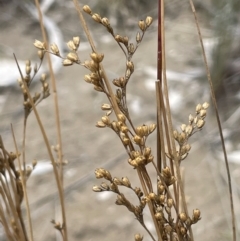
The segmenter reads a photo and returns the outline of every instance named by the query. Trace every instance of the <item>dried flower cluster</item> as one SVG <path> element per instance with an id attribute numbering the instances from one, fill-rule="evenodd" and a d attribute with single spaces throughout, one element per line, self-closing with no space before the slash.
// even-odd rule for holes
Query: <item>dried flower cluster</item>
<path id="1" fill-rule="evenodd" d="M 196 107 L 196 112 L 194 117 L 191 113 L 189 116 L 189 122 L 186 126 L 186 124 L 182 124 L 181 127 L 181 133 L 176 130 L 174 130 L 173 134 L 174 138 L 178 144 L 179 148 L 177 151 L 177 156 L 179 157 L 179 161 L 183 160 L 187 157 L 189 152 L 191 148 L 191 146 L 188 142 L 189 139 L 192 135 L 201 130 L 205 123 L 205 119 L 209 105 L 207 102 L 206 102 L 201 105 L 202 104 L 198 104 Z M 167 156 L 171 159 L 173 159 L 173 156 L 166 153 Z"/>
<path id="2" fill-rule="evenodd" d="M 44 99 L 48 97 L 50 94 L 49 85 L 46 81 L 46 75 L 42 73 L 40 80 L 42 87 L 41 91 L 40 92 L 36 92 L 32 98 L 32 100 L 30 100 L 27 90 L 30 86 L 41 65 L 43 58 L 44 53 L 41 49 L 40 51 L 39 49 L 38 54 L 39 56 L 39 51 L 41 52 L 41 56 L 40 58 L 41 62 L 39 66 L 39 68 L 36 64 L 33 69 L 34 70 L 32 70 L 31 61 L 27 60 L 25 64 L 25 75 L 24 77 L 20 71 L 21 76 L 22 77 L 18 79 L 18 82 L 23 94 L 23 103 L 25 111 L 26 116 L 28 116 L 32 110 L 32 103 L 36 106 Z M 40 45 L 40 41 L 35 41 L 34 45 Z M 31 76 L 32 71 L 34 74 Z"/>
<path id="3" fill-rule="evenodd" d="M 5 230 L 8 240 L 27 240 L 27 235 L 24 223 L 24 218 L 21 209 L 22 202 L 24 197 L 24 191 L 23 187 L 24 183 L 30 176 L 37 163 L 34 160 L 31 166 L 27 166 L 26 169 L 19 170 L 16 166 L 16 162 L 20 155 L 19 153 L 8 152 L 5 148 L 2 140 L 0 136 L 0 197 L 1 202 L 0 213 L 0 219 L 3 226 Z"/>
<path id="4" fill-rule="evenodd" d="M 80 44 L 80 37 L 75 37 L 67 43 L 70 52 L 65 57 L 61 56 L 58 46 L 55 44 L 50 45 L 50 50 L 46 49 L 46 44 L 36 40 L 35 45 L 42 53 L 48 52 L 63 59 L 63 65 L 68 66 L 75 63 L 83 66 L 91 72 L 83 77 L 85 81 L 93 85 L 95 90 L 106 94 L 110 103 L 103 104 L 101 108 L 105 113 L 97 123 L 96 126 L 100 128 L 108 127 L 116 133 L 124 147 L 128 155 L 128 164 L 136 170 L 142 186 L 133 188 L 131 182 L 126 176 L 121 179 L 112 177 L 111 173 L 103 168 L 96 169 L 95 174 L 98 179 L 102 178 L 107 181 L 93 187 L 93 191 L 98 192 L 109 191 L 117 194 L 115 205 L 121 205 L 126 207 L 136 218 L 152 238 L 152 240 L 156 240 L 144 222 L 143 212 L 147 205 L 149 207 L 159 240 L 167 241 L 168 240 L 180 241 L 191 240 L 192 235 L 191 230 L 191 226 L 200 220 L 200 211 L 197 209 L 194 210 L 191 218 L 186 210 L 181 211 L 181 205 L 179 201 L 181 197 L 179 190 L 181 180 L 174 173 L 180 173 L 178 170 L 182 160 L 186 158 L 191 148 L 188 142 L 190 137 L 202 128 L 205 122 L 207 103 L 197 105 L 195 116 L 190 115 L 188 125 L 183 124 L 181 127 L 181 132 L 175 131 L 171 134 L 178 144 L 178 149 L 175 151 L 179 165 L 174 165 L 174 153 L 164 153 L 168 158 L 169 166 L 165 164 L 162 168 L 158 169 L 154 162 L 154 158 L 151 152 L 151 148 L 146 145 L 147 138 L 156 128 L 157 124 L 135 126 L 132 121 L 128 110 L 127 101 L 127 85 L 134 71 L 134 65 L 132 58 L 142 40 L 145 33 L 154 20 L 150 16 L 143 20 L 139 20 L 138 25 L 140 31 L 136 33 L 135 43 L 130 42 L 128 37 L 115 34 L 108 18 L 102 17 L 97 13 L 93 13 L 90 7 L 86 5 L 83 7 L 83 11 L 92 17 L 94 21 L 104 26 L 116 42 L 125 55 L 126 61 L 126 66 L 124 74 L 118 78 L 111 80 L 116 89 L 112 92 L 112 87 L 109 87 L 108 80 L 103 67 L 102 62 L 104 58 L 104 54 L 97 53 L 92 45 L 93 52 L 90 55 L 90 60 L 81 61 L 77 51 Z M 119 189 L 120 185 L 133 191 L 138 199 L 138 204 L 133 204 Z M 158 177 L 156 194 L 153 186 L 154 180 L 151 180 L 146 167 L 149 164 L 154 165 Z M 143 240 L 143 236 L 137 233 L 134 237 L 135 241 L 139 241 Z M 110 116 L 114 112 L 117 120 L 111 120 Z M 169 188 L 173 185 L 173 189 Z M 55 226 L 59 226 L 54 222 Z"/>

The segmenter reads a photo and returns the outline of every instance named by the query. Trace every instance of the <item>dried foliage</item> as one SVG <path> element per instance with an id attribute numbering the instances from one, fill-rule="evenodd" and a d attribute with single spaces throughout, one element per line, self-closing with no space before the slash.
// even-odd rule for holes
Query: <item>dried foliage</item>
<path id="1" fill-rule="evenodd" d="M 26 182 L 37 163 L 33 162 L 32 166 L 26 168 L 25 159 L 25 141 L 27 118 L 33 109 L 44 138 L 54 170 L 55 177 L 58 187 L 60 199 L 63 198 L 63 184 L 61 167 L 63 163 L 59 154 L 60 148 L 59 144 L 51 149 L 39 116 L 36 107 L 41 101 L 49 96 L 50 92 L 49 85 L 46 80 L 46 75 L 42 75 L 40 79 L 42 90 L 32 95 L 29 88 L 46 54 L 49 53 L 62 59 L 63 66 L 69 66 L 75 64 L 85 67 L 89 72 L 84 77 L 85 82 L 93 85 L 93 89 L 106 95 L 109 103 L 103 103 L 101 107 L 103 114 L 96 123 L 97 128 L 110 128 L 119 139 L 127 153 L 126 163 L 135 170 L 139 180 L 139 186 L 134 187 L 128 177 L 117 178 L 112 175 L 111 171 L 101 168 L 95 170 L 96 179 L 103 179 L 103 183 L 93 186 L 93 192 L 111 192 L 117 195 L 115 204 L 119 206 L 125 206 L 148 233 L 152 240 L 167 241 L 188 241 L 193 240 L 192 225 L 196 224 L 201 218 L 201 211 L 196 208 L 189 214 L 185 197 L 181 165 L 191 151 L 190 137 L 203 128 L 209 103 L 197 104 L 194 114 L 189 115 L 188 123 L 182 124 L 179 131 L 174 129 L 171 123 L 170 109 L 167 103 L 168 99 L 166 84 L 157 82 L 160 90 L 157 95 L 157 102 L 160 103 L 161 109 L 158 113 L 158 120 L 156 124 L 136 126 L 128 109 L 127 96 L 127 87 L 134 72 L 134 63 L 132 59 L 153 21 L 152 17 L 147 16 L 145 20 L 139 20 L 138 25 L 139 30 L 136 34 L 135 43 L 130 42 L 129 37 L 116 34 L 108 18 L 101 17 L 99 13 L 94 13 L 89 6 L 85 5 L 82 10 L 96 22 L 103 26 L 112 37 L 124 54 L 126 63 L 125 72 L 117 78 L 113 79 L 111 85 L 103 67 L 104 54 L 97 52 L 92 42 L 89 32 L 87 33 L 92 49 L 89 60 L 82 60 L 78 50 L 81 42 L 79 37 L 74 37 L 66 43 L 69 51 L 65 57 L 60 53 L 57 45 L 53 42 L 48 49 L 48 42 L 35 40 L 34 45 L 38 50 L 40 65 L 32 68 L 30 60 L 26 62 L 25 75 L 20 72 L 19 85 L 23 95 L 23 104 L 25 113 L 22 161 L 16 145 L 16 153 L 7 152 L 1 139 L 0 142 L 0 172 L 1 192 L 0 219 L 9 240 L 28 240 L 28 235 L 23 221 L 21 204 L 25 194 L 26 204 L 28 208 Z M 160 146 L 157 147 L 160 152 L 156 159 L 147 143 L 148 138 L 156 129 L 158 133 Z M 63 214 L 63 222 L 52 220 L 53 227 L 60 232 L 63 240 L 67 240 L 67 224 Z M 155 228 L 156 234 L 151 232 L 146 225 L 144 219 L 144 212 L 147 207 L 149 208 Z M 133 192 L 137 199 L 138 203 L 133 203 L 123 191 L 125 187 Z M 155 168 L 157 180 L 153 179 L 149 174 L 148 169 L 149 164 Z M 143 240 L 143 236 L 135 233 L 134 240 L 139 241 Z M 33 240 L 30 214 L 29 210 L 30 239 Z M 82 19 L 82 12 L 74 0 L 77 9 Z M 53 152 L 56 152 L 58 161 L 53 157 Z M 61 212 L 65 212 L 63 199 Z M 15 166 L 16 158 L 19 162 L 18 167 Z M 81 20 L 84 27 L 85 22 Z"/>

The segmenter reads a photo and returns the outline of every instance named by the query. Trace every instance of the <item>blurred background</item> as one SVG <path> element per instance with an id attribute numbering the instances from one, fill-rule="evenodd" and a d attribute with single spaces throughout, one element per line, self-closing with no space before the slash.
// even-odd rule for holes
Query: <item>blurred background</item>
<path id="1" fill-rule="evenodd" d="M 52 57 L 57 83 L 61 122 L 64 157 L 69 162 L 65 169 L 66 205 L 70 240 L 134 240 L 134 233 L 143 233 L 145 241 L 151 240 L 126 208 L 114 204 L 116 197 L 110 193 L 92 193 L 92 186 L 102 182 L 94 178 L 94 170 L 99 167 L 109 169 L 112 175 L 120 178 L 125 176 L 129 177 L 133 186 L 139 186 L 136 173 L 127 163 L 127 156 L 120 142 L 110 129 L 96 129 L 95 124 L 104 114 L 100 108 L 102 103 L 107 103 L 105 96 L 93 90 L 92 86 L 86 83 L 82 77 L 89 72 L 79 66 L 61 67 L 61 60 Z M 211 72 L 221 118 L 230 165 L 234 197 L 238 236 L 240 236 L 240 137 L 240 13 L 240 2 L 236 0 L 194 0 L 196 7 Z M 215 240 L 222 241 L 231 240 L 231 221 L 226 174 L 221 145 L 213 109 L 210 107 L 206 120 L 206 124 L 203 130 L 192 137 L 190 141 L 192 148 L 188 157 L 183 163 L 189 212 L 196 208 L 201 210 L 202 219 L 194 228 L 195 240 Z M 19 74 L 13 58 L 14 52 L 24 72 L 25 60 L 30 59 L 33 65 L 39 62 L 36 49 L 33 45 L 35 39 L 42 40 L 34 2 L 30 0 L 0 0 L 0 132 L 7 150 L 15 151 L 9 124 L 13 124 L 19 147 L 21 148 L 23 125 L 23 114 L 22 95 L 17 83 Z M 166 11 L 165 23 L 167 71 L 170 100 L 174 123 L 176 130 L 183 123 L 187 123 L 189 114 L 194 114 L 196 104 L 208 101 L 212 105 L 200 46 L 193 16 L 188 1 L 168 0 L 165 5 Z M 83 0 L 81 4 L 88 4 L 93 11 L 109 18 L 115 33 L 128 36 L 134 44 L 138 27 L 138 21 L 149 16 L 154 17 L 154 22 L 147 32 L 142 43 L 133 58 L 135 71 L 128 86 L 128 98 L 129 108 L 135 125 L 147 124 L 156 122 L 155 83 L 157 72 L 157 1 L 151 0 L 130 1 L 124 0 Z M 28 181 L 29 197 L 35 237 L 35 241 L 50 240 L 61 240 L 49 221 L 53 219 L 60 221 L 60 209 L 53 172 L 41 134 L 33 114 L 28 119 L 27 140 L 27 159 L 29 164 L 35 159 L 39 162 Z M 69 52 L 65 44 L 75 36 L 80 36 L 81 41 L 79 52 L 81 60 L 89 59 L 90 48 L 87 42 L 72 1 L 64 0 L 47 0 L 41 2 L 49 42 L 58 44 L 61 53 L 65 55 Z M 110 79 L 124 75 L 125 57 L 112 38 L 102 26 L 95 23 L 89 16 L 85 16 L 99 52 L 104 53 L 104 66 Z M 53 99 L 52 95 L 37 107 L 52 145 L 57 144 Z M 32 87 L 32 93 L 40 91 L 41 85 L 37 76 Z M 148 139 L 148 145 L 155 151 L 155 133 Z M 150 230 L 154 230 L 150 216 L 146 212 L 145 221 Z M 45 62 L 40 71 L 49 74 Z M 0 240 L 6 240 L 2 229 L 0 226 Z M 154 175 L 154 169 L 148 171 Z M 130 199 L 134 197 L 129 193 Z"/>

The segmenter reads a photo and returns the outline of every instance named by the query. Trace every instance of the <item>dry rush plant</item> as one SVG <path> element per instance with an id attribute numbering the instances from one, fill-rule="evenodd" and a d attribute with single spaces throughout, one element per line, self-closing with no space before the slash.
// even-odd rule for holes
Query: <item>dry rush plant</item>
<path id="1" fill-rule="evenodd" d="M 134 169 L 139 180 L 139 187 L 132 186 L 130 178 L 125 177 L 121 178 L 113 177 L 111 171 L 100 167 L 95 170 L 96 179 L 103 179 L 103 182 L 93 187 L 94 192 L 112 192 L 117 195 L 115 204 L 125 206 L 148 233 L 151 239 L 155 241 L 190 241 L 194 240 L 192 228 L 201 218 L 201 213 L 199 209 L 188 211 L 181 172 L 181 164 L 186 159 L 191 148 L 189 140 L 191 136 L 202 129 L 205 123 L 209 103 L 197 104 L 194 114 L 190 114 L 185 124 L 181 125 L 179 130 L 174 130 L 172 125 L 171 114 L 168 97 L 164 53 L 164 44 L 160 43 L 161 53 L 161 63 L 158 70 L 158 79 L 156 83 L 157 120 L 155 124 L 136 126 L 133 122 L 128 108 L 127 95 L 127 87 L 131 82 L 131 77 L 134 72 L 134 63 L 132 59 L 153 21 L 152 17 L 147 16 L 145 20 L 139 20 L 138 25 L 139 30 L 136 34 L 135 42 L 130 42 L 129 37 L 116 34 L 108 18 L 102 17 L 98 13 L 94 13 L 86 4 L 81 10 L 76 0 L 73 1 L 79 14 L 79 18 L 92 49 L 89 60 L 82 60 L 78 51 L 81 42 L 79 37 L 74 37 L 66 44 L 70 52 L 64 57 L 56 44 L 51 43 L 49 48 L 43 28 L 43 41 L 36 40 L 34 44 L 38 51 L 38 56 L 41 62 L 39 66 L 32 67 L 30 61 L 26 61 L 25 74 L 22 74 L 20 68 L 21 77 L 18 81 L 23 94 L 25 115 L 24 120 L 24 133 L 26 132 L 27 118 L 33 110 L 43 135 L 53 167 L 61 205 L 62 219 L 61 223 L 53 221 L 54 226 L 61 234 L 64 241 L 68 240 L 66 213 L 64 198 L 63 175 L 63 165 L 61 145 L 61 136 L 58 137 L 58 145 L 51 149 L 47 136 L 37 111 L 36 106 L 44 99 L 48 97 L 50 92 L 49 85 L 46 80 L 46 75 L 41 76 L 42 90 L 32 96 L 29 90 L 32 81 L 39 69 L 44 58 L 50 54 L 54 55 L 62 59 L 63 66 L 69 66 L 75 64 L 82 66 L 89 70 L 89 74 L 83 76 L 86 82 L 93 85 L 94 90 L 107 96 L 108 103 L 102 104 L 103 115 L 95 126 L 99 128 L 110 128 L 120 140 L 128 156 L 126 162 Z M 1 223 L 4 227 L 8 240 L 34 240 L 26 187 L 26 182 L 37 162 L 32 163 L 32 168 L 26 168 L 25 159 L 25 135 L 23 141 L 22 162 L 17 147 L 15 153 L 8 152 L 0 139 L 0 166 L 1 198 L 3 202 L 0 206 Z M 103 26 L 112 37 L 124 54 L 126 63 L 125 72 L 118 78 L 111 80 L 111 84 L 103 66 L 104 54 L 97 51 L 84 19 L 82 10 L 96 22 Z M 150 211 L 152 221 L 155 227 L 155 232 L 150 231 L 144 221 L 144 212 L 147 207 Z M 157 154 L 154 156 L 147 142 L 148 137 L 155 131 L 156 139 Z M 29 232 L 26 231 L 22 215 L 21 206 L 23 198 L 26 202 Z M 120 187 L 125 187 L 134 193 L 138 200 L 137 204 L 128 199 Z M 154 167 L 157 179 L 153 180 L 148 171 L 149 164 Z M 57 95 L 55 99 L 56 116 L 58 129 L 60 129 L 60 124 L 58 113 Z M 142 241 L 144 236 L 137 232 L 134 237 L 135 241 Z M 164 42 L 164 28 L 159 34 Z M 37 2 L 41 25 L 42 21 L 40 9 Z M 18 166 L 23 168 L 17 168 L 14 159 L 18 159 Z M 53 156 L 54 151 L 57 156 L 57 162 Z M 56 86 L 53 79 L 53 93 Z M 10 177 L 10 183 L 6 179 Z"/>

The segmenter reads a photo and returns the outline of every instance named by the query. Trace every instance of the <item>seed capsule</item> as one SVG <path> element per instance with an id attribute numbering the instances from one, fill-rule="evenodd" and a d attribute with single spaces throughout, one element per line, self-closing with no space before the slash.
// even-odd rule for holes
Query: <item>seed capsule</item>
<path id="1" fill-rule="evenodd" d="M 88 5 L 84 5 L 83 7 L 83 11 L 89 14 L 93 13 L 92 12 L 91 9 Z"/>

